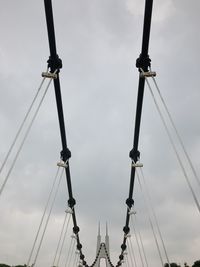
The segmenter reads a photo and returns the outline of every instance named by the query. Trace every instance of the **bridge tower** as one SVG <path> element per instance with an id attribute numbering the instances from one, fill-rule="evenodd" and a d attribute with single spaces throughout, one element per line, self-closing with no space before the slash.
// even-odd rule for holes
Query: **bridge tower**
<path id="1" fill-rule="evenodd" d="M 109 242 L 108 227 L 106 222 L 106 229 L 105 242 L 101 242 L 100 224 L 99 222 L 98 230 L 97 241 L 96 258 L 94 264 L 91 266 L 96 267 L 100 267 L 100 266 L 101 259 L 104 259 L 106 264 L 106 267 L 108 267 L 112 266 L 110 259 Z"/>

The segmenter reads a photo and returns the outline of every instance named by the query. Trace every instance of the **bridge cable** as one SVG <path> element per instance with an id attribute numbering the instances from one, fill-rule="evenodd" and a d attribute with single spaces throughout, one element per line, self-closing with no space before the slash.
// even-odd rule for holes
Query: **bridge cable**
<path id="1" fill-rule="evenodd" d="M 69 249 L 70 254 L 69 252 L 68 256 L 70 256 L 66 258 L 65 267 L 72 265 L 71 264 L 72 256 L 74 252 L 74 247 L 76 242 L 75 238 L 77 237 L 74 235 L 72 235 L 71 238 L 72 238 L 71 249 L 72 250 Z"/>
<path id="2" fill-rule="evenodd" d="M 62 254 L 63 249 L 66 238 L 67 233 L 69 225 L 69 224 L 71 217 L 71 213 L 70 216 L 68 218 L 67 224 L 65 230 L 62 242 L 59 253 L 57 262 L 56 266 L 59 266 L 60 259 Z M 52 266 L 54 266 L 53 264 Z"/>
<path id="3" fill-rule="evenodd" d="M 163 248 L 167 261 L 170 267 L 170 262 L 169 258 L 165 244 L 159 225 L 155 210 L 153 206 L 152 202 L 147 185 L 143 170 L 140 168 L 141 175 L 144 186 L 147 194 L 144 195 L 146 196 L 148 201 L 147 202 L 149 205 L 152 212 L 153 217 L 155 221 L 158 232 Z M 141 186 L 142 186 L 141 181 L 141 180 L 139 177 L 138 180 Z"/>
<path id="4" fill-rule="evenodd" d="M 48 206 L 49 206 L 50 200 L 52 196 L 53 191 L 58 177 L 59 171 L 60 168 L 57 168 L 57 171 L 54 179 L 53 182 L 50 192 L 50 193 L 47 200 L 43 214 L 41 218 L 37 233 L 36 232 L 36 237 L 35 237 L 31 251 L 27 262 L 26 266 L 30 266 L 30 262 L 33 254 L 34 248 L 35 250 L 36 243 L 38 239 L 39 234 L 41 230 L 41 229 Z"/>
<path id="5" fill-rule="evenodd" d="M 15 136 L 13 141 L 10 146 L 5 158 L 0 168 L 0 175 L 7 161 L 9 156 L 13 149 L 20 134 L 27 119 L 31 111 L 36 100 L 41 89 L 46 78 L 44 77 L 41 82 L 32 101 L 30 106 L 27 111 L 23 120 Z"/>
<path id="6" fill-rule="evenodd" d="M 56 46 L 55 32 L 54 27 L 54 23 L 52 5 L 52 0 L 44 0 L 45 14 L 47 27 L 49 46 L 50 52 L 50 56 L 48 62 L 48 66 L 53 73 L 55 69 L 59 69 L 59 72 L 62 67 L 62 60 L 58 56 Z M 67 141 L 66 137 L 64 117 L 62 101 L 61 90 L 60 83 L 59 74 L 58 72 L 57 79 L 54 80 L 55 97 L 56 99 L 57 110 L 60 130 L 61 140 L 62 145 L 61 158 L 64 162 L 68 161 L 71 157 L 71 153 L 67 145 Z M 83 262 L 83 265 L 86 267 L 87 263 L 84 259 L 85 257 L 82 252 L 82 245 L 80 242 L 79 233 L 80 229 L 77 224 L 76 215 L 74 205 L 75 207 L 76 202 L 73 196 L 70 171 L 69 164 L 65 170 L 68 193 L 69 198 L 68 203 L 69 207 L 71 208 L 73 212 L 72 216 L 73 224 L 73 231 L 76 236 L 77 248 L 80 252 L 80 257 Z"/>
<path id="7" fill-rule="evenodd" d="M 148 267 L 148 263 L 145 251 L 143 242 L 141 234 L 139 229 L 137 229 L 139 237 L 139 238 L 141 245 L 145 261 L 147 267 Z M 134 232 L 136 232 L 136 227 L 135 229 L 134 224 L 132 216 L 131 217 L 132 227 L 134 228 Z M 135 220 L 135 222 L 137 222 L 136 215 L 136 214 L 137 213 L 133 212 Z M 130 213 L 131 215 L 131 210 Z"/>
<path id="8" fill-rule="evenodd" d="M 51 204 L 50 210 L 45 224 L 44 228 L 39 244 L 38 248 L 36 252 L 35 259 L 34 257 L 33 265 L 35 265 L 37 261 L 37 260 L 41 247 L 46 231 L 49 221 L 53 207 L 56 199 L 57 195 L 61 180 L 62 180 L 63 173 L 63 169 L 61 172 L 61 175 L 60 175 L 58 183 L 56 187 L 53 200 Z"/>
<path id="9" fill-rule="evenodd" d="M 128 258 L 128 253 L 127 250 L 124 254 L 126 259 L 127 265 L 129 267 L 130 267 L 130 264 Z"/>
<path id="10" fill-rule="evenodd" d="M 34 122 L 37 115 L 45 97 L 52 80 L 52 78 L 51 78 L 45 90 L 37 108 L 27 129 L 20 145 L 17 151 L 12 163 L 8 172 L 0 189 L 0 197 L 4 189 L 10 175 L 12 170 L 13 169 L 18 158 L 19 154 L 20 153 L 28 135 Z M 55 73 L 58 71 L 56 70 L 53 72 Z"/>
<path id="11" fill-rule="evenodd" d="M 172 126 L 173 127 L 180 144 L 187 159 L 194 176 L 199 186 L 200 186 L 200 180 L 194 167 L 191 159 L 188 153 L 180 135 L 176 126 L 173 119 L 171 114 L 163 97 L 160 90 L 155 78 L 156 77 L 152 77 L 152 79 L 159 95 L 164 107 L 170 121 Z"/>
<path id="12" fill-rule="evenodd" d="M 145 199 L 145 195 L 143 191 L 142 185 L 140 181 L 140 178 L 137 172 L 137 176 L 141 192 L 142 192 L 144 197 L 143 198 L 147 211 L 147 215 L 148 219 L 153 235 L 156 246 L 159 256 L 161 262 L 161 266 L 164 266 L 164 262 L 163 261 L 162 256 L 159 245 L 158 241 L 154 228 L 153 223 L 151 219 L 149 210 L 146 198 Z"/>
<path id="13" fill-rule="evenodd" d="M 153 92 L 150 84 L 147 78 L 145 76 L 146 81 L 153 99 L 154 102 L 157 110 L 159 114 L 165 129 L 169 139 L 170 143 L 171 144 L 176 156 L 183 173 L 186 181 L 191 192 L 194 200 L 196 204 L 198 210 L 200 213 L 200 205 L 197 198 L 192 186 L 189 180 L 189 178 L 187 174 L 185 169 L 178 152 L 176 148 L 175 144 L 170 133 L 164 118 L 162 114 L 160 109 Z M 141 67 L 141 71 L 144 72 L 144 71 Z"/>
<path id="14" fill-rule="evenodd" d="M 136 266 L 138 266 L 137 263 L 135 254 L 131 240 L 128 238 L 127 241 L 127 246 L 130 254 L 130 252 L 132 252 L 134 264 L 132 262 L 132 266 L 138 267 Z M 129 244 L 130 242 L 130 246 Z"/>
<path id="15" fill-rule="evenodd" d="M 141 53 L 139 57 L 136 61 L 136 66 L 141 73 L 140 68 L 141 68 L 147 71 L 150 66 L 151 61 L 148 54 L 149 43 L 151 23 L 153 0 L 146 0 L 145 3 L 144 21 L 143 25 L 143 29 L 142 46 Z M 133 143 L 133 147 L 129 155 L 132 161 L 136 162 L 140 154 L 138 150 L 139 137 L 140 131 L 140 127 L 142 111 L 143 101 L 144 92 L 145 78 L 140 75 L 139 76 L 138 93 L 136 109 L 135 122 L 135 126 Z M 123 259 L 123 253 L 126 249 L 126 235 L 130 232 L 129 224 L 130 218 L 129 211 L 134 203 L 133 197 L 133 193 L 135 178 L 135 167 L 131 166 L 131 173 L 128 199 L 126 201 L 127 208 L 126 215 L 125 225 L 123 229 L 125 236 L 124 234 L 123 242 L 121 246 L 121 253 L 119 256 L 119 260 L 116 265 L 116 267 L 120 266 Z"/>
<path id="16" fill-rule="evenodd" d="M 55 263 L 57 256 L 58 255 L 58 260 L 56 267 L 57 266 L 58 266 L 61 253 L 62 253 L 62 249 L 65 239 L 66 234 L 68 229 L 68 227 L 71 217 L 71 211 L 72 213 L 71 209 L 68 209 L 65 211 L 65 215 L 61 231 L 59 239 L 56 250 L 52 265 L 53 266 L 55 266 Z M 58 253 L 59 247 L 60 249 L 59 256 Z M 62 246 L 61 244 L 61 240 L 62 242 Z M 61 246 L 61 248 L 60 248 L 60 244 Z M 67 225 L 66 223 L 67 220 Z M 65 226 L 66 224 L 66 228 Z M 65 229 L 65 233 L 64 231 Z M 63 234 L 64 232 L 64 236 Z M 63 241 L 62 239 L 63 237 Z"/>
<path id="17" fill-rule="evenodd" d="M 75 251 L 74 259 L 72 265 L 72 267 L 75 267 L 76 265 L 77 260 L 78 256 L 76 252 L 78 251 Z"/>
<path id="18" fill-rule="evenodd" d="M 131 217 L 132 226 L 136 242 L 138 249 L 139 254 L 142 266 L 144 267 L 144 263 L 141 250 L 140 243 L 142 242 L 139 243 L 138 237 L 134 224 L 132 216 Z M 144 253 L 143 254 L 144 256 Z"/>
<path id="19" fill-rule="evenodd" d="M 130 257 L 131 266 L 136 267 L 133 262 L 132 255 L 129 244 L 128 239 L 127 240 L 127 246 Z"/>
<path id="20" fill-rule="evenodd" d="M 77 255 L 77 259 L 75 265 L 76 266 L 78 266 L 78 262 L 80 261 L 80 256 L 79 258 L 80 255 L 78 254 L 80 254 L 78 250 L 76 251 Z"/>

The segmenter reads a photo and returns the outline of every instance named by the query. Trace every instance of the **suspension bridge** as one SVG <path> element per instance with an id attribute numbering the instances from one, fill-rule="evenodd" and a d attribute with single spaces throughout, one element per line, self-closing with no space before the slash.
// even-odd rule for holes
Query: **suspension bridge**
<path id="1" fill-rule="evenodd" d="M 121 242 L 118 246 L 118 251 L 117 260 L 112 260 L 112 248 L 109 243 L 108 230 L 108 226 L 106 226 L 105 237 L 105 242 L 101 242 L 100 225 L 98 228 L 96 253 L 93 256 L 93 261 L 89 262 L 87 258 L 87 240 L 81 240 L 81 226 L 77 214 L 80 210 L 76 209 L 78 202 L 75 196 L 73 186 L 73 178 L 70 169 L 70 163 L 72 156 L 70 149 L 68 146 L 63 108 L 63 100 L 61 90 L 60 76 L 62 76 L 62 61 L 57 50 L 53 11 L 51 0 L 44 0 L 47 29 L 50 54 L 48 59 L 46 68 L 42 73 L 42 79 L 30 104 L 11 144 L 1 163 L 1 180 L 0 197 L 3 198 L 8 184 L 21 153 L 22 153 L 28 137 L 39 114 L 41 108 L 49 90 L 53 84 L 55 91 L 55 95 L 61 140 L 61 149 L 59 157 L 56 163 L 57 169 L 53 178 L 52 184 L 39 224 L 32 241 L 32 245 L 24 260 L 27 266 L 37 266 L 44 240 L 48 232 L 48 228 L 55 202 L 59 195 L 59 188 L 64 181 L 67 189 L 65 202 L 66 206 L 63 212 L 63 220 L 60 228 L 57 234 L 57 241 L 51 255 L 51 266 L 92 266 L 96 267 L 101 265 L 101 259 L 104 259 L 106 266 L 114 266 L 118 267 L 122 265 L 131 266 L 150 266 L 148 257 L 142 235 L 139 229 L 138 216 L 134 195 L 136 181 L 143 200 L 146 211 L 145 215 L 152 233 L 152 238 L 160 265 L 162 266 L 173 261 L 170 257 L 156 214 L 149 190 L 148 189 L 144 169 L 145 165 L 139 144 L 141 122 L 144 96 L 144 88 L 149 91 L 158 114 L 160 118 L 171 148 L 174 154 L 174 158 L 179 166 L 181 171 L 182 178 L 185 182 L 186 187 L 191 196 L 195 211 L 199 216 L 200 210 L 199 197 L 200 181 L 194 165 L 176 125 L 172 115 L 163 96 L 157 81 L 157 73 L 154 69 L 149 54 L 149 43 L 150 37 L 153 0 L 145 0 L 144 17 L 142 41 L 142 47 L 136 62 L 136 67 L 139 73 L 134 126 L 133 145 L 129 152 L 130 166 L 130 179 L 127 183 L 128 192 L 124 204 L 124 223 L 121 227 Z M 104 193 L 102 192 L 101 204 L 106 207 L 106 200 L 104 201 Z M 99 159 L 97 166 L 102 165 Z M 66 250 L 66 243 L 69 244 Z M 116 155 L 113 155 L 114 161 Z"/>

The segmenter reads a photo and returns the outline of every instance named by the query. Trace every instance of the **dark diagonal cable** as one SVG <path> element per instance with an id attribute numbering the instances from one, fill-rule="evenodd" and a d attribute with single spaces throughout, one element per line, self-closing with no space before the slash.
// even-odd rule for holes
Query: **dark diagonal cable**
<path id="1" fill-rule="evenodd" d="M 52 2 L 51 0 L 44 0 L 44 3 L 46 20 L 48 36 L 50 55 L 48 62 L 48 66 L 53 73 L 55 69 L 61 70 L 62 66 L 62 62 L 57 53 L 56 44 L 53 15 Z M 56 100 L 57 109 L 60 131 L 62 147 L 61 155 L 61 159 L 65 162 L 69 160 L 71 156 L 71 152 L 67 146 L 67 141 L 66 137 L 64 117 L 62 101 L 60 81 L 59 76 L 59 72 L 57 77 L 54 81 L 55 96 Z M 80 243 L 79 234 L 80 230 L 77 223 L 76 215 L 74 205 L 75 207 L 76 202 L 73 196 L 70 170 L 69 161 L 65 169 L 69 200 L 68 199 L 68 204 L 70 208 L 71 208 L 73 212 L 72 216 L 73 224 L 73 231 L 76 236 L 77 249 L 80 253 L 80 257 L 83 261 L 83 265 L 88 265 L 84 259 L 85 257 L 82 252 L 82 244 Z"/>
<path id="2" fill-rule="evenodd" d="M 136 66 L 140 73 L 140 68 L 143 68 L 146 72 L 149 69 L 151 61 L 148 54 L 151 23 L 153 0 L 146 0 L 145 3 L 144 21 L 143 26 L 143 31 L 142 46 L 141 53 L 139 57 L 136 62 Z M 138 150 L 139 137 L 140 131 L 140 127 L 142 112 L 145 81 L 145 79 L 139 75 L 139 76 L 138 93 L 136 109 L 135 122 L 135 126 L 133 142 L 133 147 L 129 155 L 132 161 L 136 162 L 140 154 Z M 129 226 L 130 216 L 129 211 L 134 203 L 133 197 L 133 193 L 135 178 L 135 168 L 132 163 L 129 191 L 129 195 L 126 201 L 127 208 L 126 215 L 125 225 L 123 229 L 124 235 L 123 242 L 121 246 L 121 253 L 119 256 L 119 260 L 116 266 L 119 267 L 124 257 L 123 253 L 126 249 L 126 236 L 130 230 Z"/>

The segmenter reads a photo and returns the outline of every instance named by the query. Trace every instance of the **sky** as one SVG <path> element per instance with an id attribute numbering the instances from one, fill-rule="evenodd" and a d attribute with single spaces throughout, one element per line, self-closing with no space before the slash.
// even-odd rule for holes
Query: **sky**
<path id="1" fill-rule="evenodd" d="M 75 207 L 83 251 L 89 266 L 95 258 L 98 222 L 101 221 L 102 239 L 105 234 L 105 225 L 108 221 L 111 260 L 116 265 L 123 236 L 122 230 L 125 223 L 126 206 L 125 202 L 128 196 L 131 163 L 128 152 L 132 149 L 138 82 L 138 71 L 135 66 L 135 62 L 141 50 L 144 4 L 144 0 L 54 0 L 53 5 L 57 47 L 58 53 L 63 62 L 60 78 L 68 145 L 72 153 L 70 164 L 73 192 L 77 203 Z M 149 53 L 152 63 L 152 68 L 157 74 L 156 79 L 192 161 L 198 174 L 200 173 L 199 154 L 200 146 L 199 103 L 200 95 L 198 75 L 200 38 L 198 29 L 200 2 L 196 0 L 154 0 Z M 13 265 L 26 263 L 31 249 L 56 171 L 56 166 L 60 156 L 61 144 L 53 85 L 51 86 L 4 190 L 0 198 L 0 262 Z M 11 143 L 41 81 L 41 73 L 46 70 L 49 51 L 43 1 L 9 0 L 1 0 L 0 19 L 0 93 L 0 119 L 1 125 L 0 138 L 1 142 L 0 163 L 3 161 Z M 186 262 L 190 265 L 199 258 L 200 234 L 199 227 L 200 217 L 158 114 L 147 86 L 145 90 L 139 145 L 145 178 L 167 250 L 170 261 L 182 264 Z M 37 262 L 37 266 L 51 266 L 63 221 L 68 198 L 65 178 L 63 178 Z M 161 266 L 158 254 L 148 220 L 148 214 L 144 204 L 144 198 L 136 178 L 134 190 L 135 209 L 137 213 L 137 228 L 141 233 L 148 261 L 150 266 Z M 200 202 L 200 190 L 192 174 L 186 161 L 183 162 L 195 192 Z M 9 167 L 12 163 L 13 153 L 0 177 L 1 184 Z M 63 265 L 70 238 L 68 235 L 61 259 Z M 132 240 L 137 259 L 140 266 L 137 248 L 133 233 Z"/>

